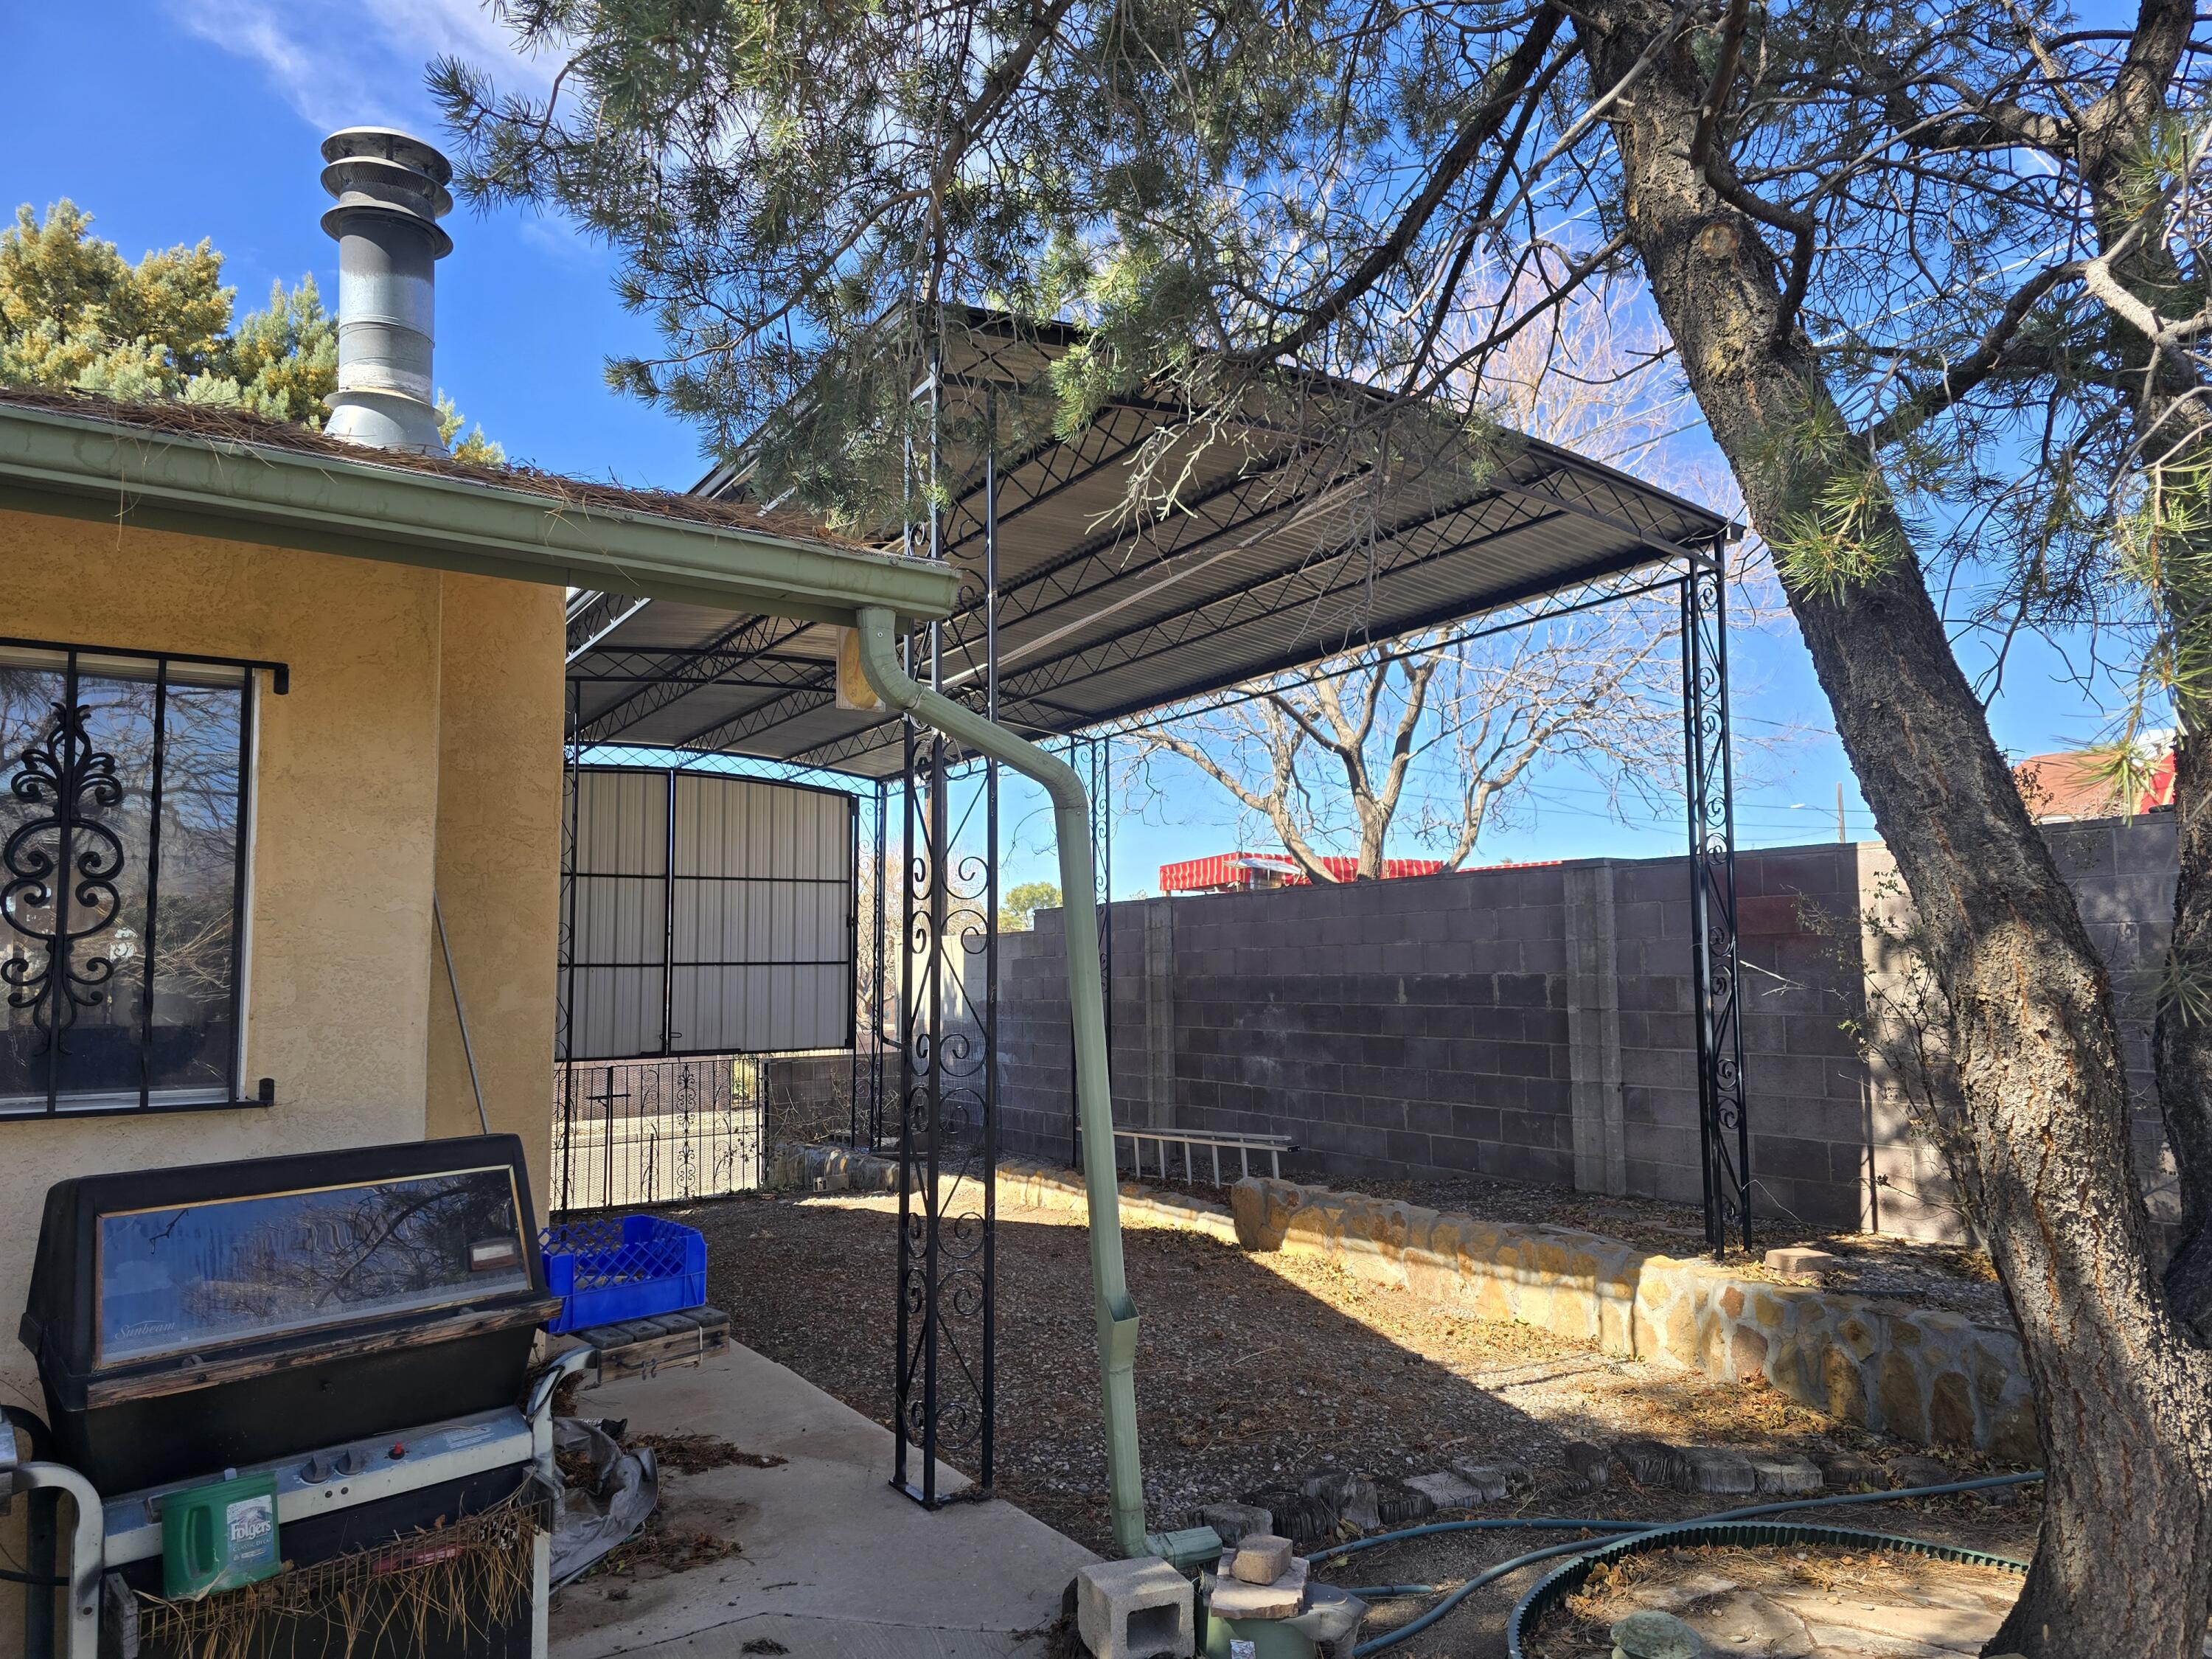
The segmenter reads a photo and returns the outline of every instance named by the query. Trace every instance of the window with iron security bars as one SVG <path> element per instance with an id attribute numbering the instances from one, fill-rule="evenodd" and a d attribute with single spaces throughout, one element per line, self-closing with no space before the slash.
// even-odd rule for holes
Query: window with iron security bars
<path id="1" fill-rule="evenodd" d="M 266 1103 L 273 1089 L 264 1081 L 252 1103 L 240 1100 L 240 1016 L 254 668 L 271 668 L 283 690 L 283 665 L 0 640 L 0 1118 L 169 1110 Z"/>

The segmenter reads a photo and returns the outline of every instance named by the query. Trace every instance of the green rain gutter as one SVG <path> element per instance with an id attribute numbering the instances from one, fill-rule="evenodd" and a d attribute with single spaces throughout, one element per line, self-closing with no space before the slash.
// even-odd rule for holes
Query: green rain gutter
<path id="1" fill-rule="evenodd" d="M 858 607 L 878 605 L 914 620 L 942 617 L 957 603 L 958 574 L 946 565 L 854 550 L 645 511 L 567 501 L 549 493 L 440 474 L 322 453 L 265 446 L 0 402 L 0 507 L 708 606 L 849 625 Z"/>
<path id="2" fill-rule="evenodd" d="M 1066 961 L 1075 1060 L 1075 1086 L 1088 1201 L 1089 1237 L 1106 1429 L 1109 1492 L 1116 1547 L 1123 1559 L 1147 1553 L 1133 1372 L 1139 1318 L 1127 1286 L 1119 1210 L 1096 907 L 1076 898 L 1094 892 L 1089 805 L 1083 786 L 1073 769 L 972 711 L 909 678 L 896 661 L 896 622 L 890 610 L 870 607 L 859 613 L 860 662 L 866 682 L 886 703 L 978 752 L 992 757 L 1042 785 L 1052 804 L 1064 907 Z"/>

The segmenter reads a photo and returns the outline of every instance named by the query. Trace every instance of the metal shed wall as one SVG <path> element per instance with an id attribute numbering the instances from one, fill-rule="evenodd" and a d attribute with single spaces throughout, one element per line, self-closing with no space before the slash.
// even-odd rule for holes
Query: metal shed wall
<path id="1" fill-rule="evenodd" d="M 741 778 L 659 769 L 585 767 L 574 773 L 574 863 L 564 870 L 564 902 L 572 918 L 569 959 L 562 965 L 569 991 L 568 1060 L 691 1054 L 784 1052 L 849 1046 L 854 1012 L 854 800 L 842 793 Z"/>

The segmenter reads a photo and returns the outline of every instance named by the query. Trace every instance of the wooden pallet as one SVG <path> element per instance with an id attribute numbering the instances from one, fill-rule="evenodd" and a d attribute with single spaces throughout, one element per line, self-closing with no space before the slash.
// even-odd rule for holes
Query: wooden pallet
<path id="1" fill-rule="evenodd" d="M 576 1343 L 593 1349 L 595 1357 L 581 1375 L 580 1386 L 586 1389 L 628 1377 L 649 1377 L 665 1367 L 698 1365 L 706 1355 L 726 1352 L 730 1340 L 730 1316 L 713 1307 L 702 1307 L 678 1313 L 589 1328 L 569 1334 Z"/>

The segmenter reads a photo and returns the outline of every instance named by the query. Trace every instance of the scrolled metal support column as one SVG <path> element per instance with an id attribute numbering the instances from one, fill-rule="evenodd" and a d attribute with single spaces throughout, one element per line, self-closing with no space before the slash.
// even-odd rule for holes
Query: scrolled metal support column
<path id="1" fill-rule="evenodd" d="M 888 842 L 889 781 L 878 779 L 875 798 L 875 830 L 872 871 L 873 937 L 869 996 L 869 1033 L 870 1047 L 868 1151 L 880 1151 L 884 1142 L 884 1045 L 887 999 L 889 880 Z"/>
<path id="2" fill-rule="evenodd" d="M 998 775 L 994 750 L 938 722 L 904 725 L 906 814 L 902 1039 L 903 1085 L 899 1111 L 900 1177 L 893 1486 L 929 1509 L 947 1501 L 937 1481 L 939 1458 L 969 1453 L 980 1491 L 993 1486 L 995 1386 L 995 1087 Z M 980 798 L 989 848 L 981 858 L 958 850 L 978 798 L 955 813 L 955 787 L 974 775 L 967 763 L 981 752 Z M 933 623 L 926 635 L 926 675 L 933 697 L 943 685 L 945 637 Z M 935 480 L 938 376 L 936 363 L 915 395 L 930 400 L 928 477 Z M 933 501 L 927 528 L 929 556 L 943 556 L 941 510 Z M 995 529 L 987 544 L 985 611 L 995 592 Z M 988 664 L 987 696 L 995 697 L 995 665 Z"/>
<path id="3" fill-rule="evenodd" d="M 1734 1243 L 1752 1250 L 1750 1152 L 1744 1078 L 1725 597 L 1727 580 L 1724 544 L 1689 566 L 1680 586 L 1691 908 L 1692 1011 L 1697 1032 L 1704 1206 L 1707 1243 L 1718 1255 Z"/>
<path id="4" fill-rule="evenodd" d="M 1085 1127 L 1083 1160 L 1108 1453 L 1108 1492 L 1117 1549 L 1127 1558 L 1146 1550 L 1133 1379 L 1139 1318 L 1127 1288 L 1120 1226 L 1118 1177 L 1114 1161 L 1109 1071 L 1095 908 L 1071 902 L 1066 906 L 1066 964 L 1079 1108 Z M 888 704 L 1040 782 L 1051 801 L 1063 894 L 1090 892 L 1094 885 L 1087 793 L 1074 769 L 913 679 L 898 666 L 892 613 L 870 607 L 857 615 L 860 665 L 869 684 Z"/>

